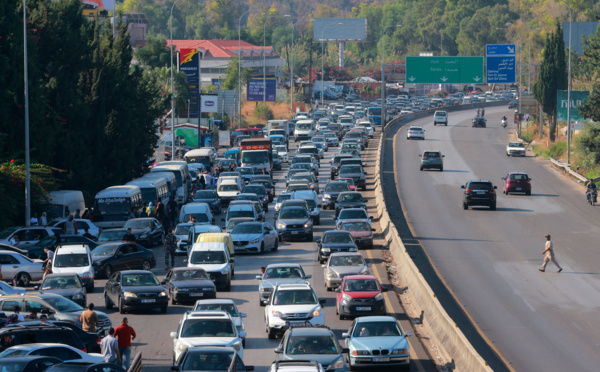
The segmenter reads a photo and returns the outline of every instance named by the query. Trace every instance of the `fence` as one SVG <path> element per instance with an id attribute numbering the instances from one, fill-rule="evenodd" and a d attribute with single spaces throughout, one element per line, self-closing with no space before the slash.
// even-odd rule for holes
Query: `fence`
<path id="1" fill-rule="evenodd" d="M 142 370 L 142 351 L 140 351 L 135 357 L 132 362 L 127 372 L 141 372 Z"/>

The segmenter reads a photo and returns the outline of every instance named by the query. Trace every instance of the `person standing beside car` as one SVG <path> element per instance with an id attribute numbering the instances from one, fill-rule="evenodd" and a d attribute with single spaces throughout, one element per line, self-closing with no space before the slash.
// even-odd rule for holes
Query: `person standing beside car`
<path id="1" fill-rule="evenodd" d="M 64 230 L 66 234 L 75 235 L 78 233 L 76 223 L 72 215 L 70 215 L 65 223 L 64 228 Z"/>
<path id="2" fill-rule="evenodd" d="M 130 364 L 131 350 L 131 341 L 135 339 L 137 335 L 135 331 L 128 323 L 128 318 L 124 317 L 121 324 L 115 330 L 115 336 L 118 341 L 118 347 L 122 360 L 122 367 L 127 370 Z"/>
<path id="3" fill-rule="evenodd" d="M 88 309 L 83 312 L 82 313 L 79 319 L 82 324 L 82 328 L 84 331 L 93 333 L 96 332 L 96 327 L 99 323 L 98 317 L 94 310 L 94 305 L 95 304 L 91 303 L 88 305 Z"/>
<path id="4" fill-rule="evenodd" d="M 165 270 L 168 270 L 174 267 L 175 255 L 177 241 L 172 229 L 169 228 L 166 235 L 164 239 L 163 248 L 165 256 Z M 171 264 L 169 267 L 169 260 Z"/>
<path id="5" fill-rule="evenodd" d="M 103 338 L 100 344 L 101 348 L 102 355 L 104 356 L 104 361 L 108 363 L 119 364 L 122 362 L 118 347 L 118 342 L 114 335 L 115 331 L 113 327 L 109 327 L 107 336 Z"/>
<path id="6" fill-rule="evenodd" d="M 83 237 L 85 237 L 95 242 L 99 241 L 98 240 L 96 237 L 89 233 L 89 228 L 87 226 L 85 227 L 84 228 L 85 233 L 84 231 Z"/>

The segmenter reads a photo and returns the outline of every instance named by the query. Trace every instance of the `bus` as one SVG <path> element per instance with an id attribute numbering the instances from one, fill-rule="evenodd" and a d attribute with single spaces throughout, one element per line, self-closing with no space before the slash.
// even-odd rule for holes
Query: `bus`
<path id="1" fill-rule="evenodd" d="M 371 107 L 367 108 L 366 113 L 367 116 L 370 121 L 377 125 L 381 125 L 382 123 L 382 108 L 380 107 Z"/>
<path id="2" fill-rule="evenodd" d="M 189 164 L 199 163 L 203 164 L 205 169 L 211 169 L 214 165 L 215 160 L 216 156 L 214 149 L 210 148 L 200 148 L 198 149 L 194 149 L 187 152 L 184 156 L 184 160 Z"/>
<path id="3" fill-rule="evenodd" d="M 143 205 L 142 193 L 139 187 L 134 185 L 120 185 L 106 188 L 96 194 L 94 204 L 94 224 L 101 228 L 116 228 L 124 226 L 129 216 L 130 209 L 139 210 Z"/>

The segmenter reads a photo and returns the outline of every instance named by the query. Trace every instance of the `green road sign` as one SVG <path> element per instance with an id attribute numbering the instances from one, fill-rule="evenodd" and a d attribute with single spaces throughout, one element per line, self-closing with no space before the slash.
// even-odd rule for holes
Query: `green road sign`
<path id="1" fill-rule="evenodd" d="M 570 120 L 573 121 L 582 121 L 586 118 L 581 117 L 579 111 L 579 107 L 585 103 L 589 95 L 589 91 L 571 91 L 571 98 Z M 568 91 L 563 90 L 559 90 L 557 93 L 557 121 L 567 121 Z"/>
<path id="2" fill-rule="evenodd" d="M 477 84 L 484 83 L 483 57 L 406 57 L 406 83 L 427 84 Z"/>

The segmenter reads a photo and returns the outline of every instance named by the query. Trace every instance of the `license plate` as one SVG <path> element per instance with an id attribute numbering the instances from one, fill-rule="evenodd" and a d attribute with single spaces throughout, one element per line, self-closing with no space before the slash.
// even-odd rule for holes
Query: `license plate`
<path id="1" fill-rule="evenodd" d="M 144 299 L 143 298 L 142 303 L 154 303 L 155 301 L 155 299 Z"/>
<path id="2" fill-rule="evenodd" d="M 290 320 L 289 325 L 295 326 L 294 325 L 298 326 L 299 325 L 305 325 L 305 322 L 303 321 L 291 321 Z"/>
<path id="3" fill-rule="evenodd" d="M 359 311 L 371 311 L 371 307 L 356 307 L 356 310 Z"/>
<path id="4" fill-rule="evenodd" d="M 300 232 L 296 231 L 292 231 L 291 234 L 297 234 Z"/>
<path id="5" fill-rule="evenodd" d="M 517 187 L 516 190 L 519 191 L 523 188 Z"/>
<path id="6" fill-rule="evenodd" d="M 485 195 L 485 191 L 477 191 L 475 192 L 479 195 Z"/>
<path id="7" fill-rule="evenodd" d="M 373 362 L 389 362 L 390 360 L 390 358 L 388 357 L 375 357 L 377 358 L 373 358 Z"/>
<path id="8" fill-rule="evenodd" d="M 200 292 L 194 292 L 190 294 L 192 295 L 190 296 L 199 297 L 203 297 L 204 293 Z"/>

